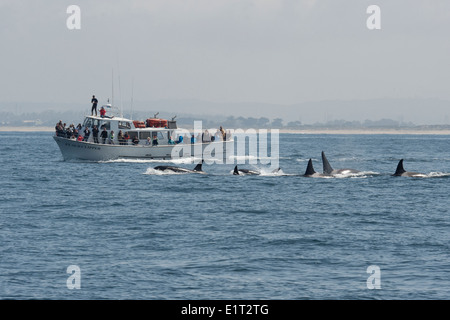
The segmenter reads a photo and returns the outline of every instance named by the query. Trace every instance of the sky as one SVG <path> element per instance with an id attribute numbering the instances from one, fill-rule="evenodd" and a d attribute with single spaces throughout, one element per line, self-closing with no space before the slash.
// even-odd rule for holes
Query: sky
<path id="1" fill-rule="evenodd" d="M 7 106 L 13 103 L 40 103 L 54 105 L 61 103 L 88 104 L 93 93 L 102 103 L 114 93 L 115 100 L 156 101 L 208 101 L 212 103 L 207 113 L 220 112 L 213 106 L 237 103 L 245 109 L 245 103 L 260 103 L 262 115 L 265 107 L 296 105 L 324 101 L 362 101 L 374 99 L 408 99 L 450 101 L 450 0 L 341 0 L 69 0 L 0 0 L 0 105 Z M 379 5 L 381 30 L 369 30 L 366 23 L 370 15 L 366 11 L 370 5 Z M 66 9 L 72 4 L 80 8 L 80 29 L 69 29 L 66 24 L 71 15 Z M 435 107 L 440 118 L 450 115 L 446 103 Z M 419 120 L 427 108 L 419 105 L 412 120 Z M 303 118 L 318 110 L 301 110 Z M 332 117 L 337 118 L 340 112 L 337 106 Z M 364 109 L 359 115 L 364 118 Z"/>

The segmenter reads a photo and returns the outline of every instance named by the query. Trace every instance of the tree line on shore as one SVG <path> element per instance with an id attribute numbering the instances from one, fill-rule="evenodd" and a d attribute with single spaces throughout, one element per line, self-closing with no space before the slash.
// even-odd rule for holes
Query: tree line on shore
<path id="1" fill-rule="evenodd" d="M 245 129 L 249 128 L 268 129 L 291 129 L 295 130 L 320 129 L 373 129 L 400 128 L 449 129 L 450 125 L 436 125 L 418 126 L 411 122 L 402 122 L 390 119 L 368 120 L 362 121 L 336 120 L 306 124 L 303 123 L 299 120 L 286 121 L 280 118 L 270 119 L 266 117 L 233 117 L 235 116 L 221 117 L 205 116 L 201 117 L 187 114 L 181 115 L 176 119 L 179 127 L 192 127 L 195 121 L 202 121 L 202 128 L 214 128 L 222 126 L 226 128 L 240 128 Z M 10 112 L 0 111 L 0 126 L 6 127 L 8 126 L 12 127 L 29 126 L 52 127 L 60 120 L 67 123 L 72 123 L 76 125 L 84 119 L 84 112 L 57 112 L 49 110 L 40 112 L 17 114 Z M 133 118 L 138 120 L 152 117 L 148 114 L 140 111 L 134 113 Z M 170 119 L 174 116 L 166 113 L 161 113 L 160 118 L 165 118 Z"/>

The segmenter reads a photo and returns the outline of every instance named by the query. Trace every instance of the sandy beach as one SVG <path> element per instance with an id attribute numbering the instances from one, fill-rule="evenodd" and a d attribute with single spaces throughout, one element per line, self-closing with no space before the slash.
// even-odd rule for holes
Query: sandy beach
<path id="1" fill-rule="evenodd" d="M 300 130 L 296 130 L 280 129 L 280 133 L 303 134 L 354 134 L 358 135 L 367 134 L 395 134 L 418 135 L 450 135 L 450 130 L 438 129 L 433 130 L 407 129 L 320 129 Z"/>
<path id="2" fill-rule="evenodd" d="M 54 127 L 9 127 L 5 126 L 5 127 L 0 126 L 0 132 L 50 132 L 55 131 Z"/>
<path id="3" fill-rule="evenodd" d="M 279 133 L 296 134 L 352 134 L 356 135 L 371 134 L 394 134 L 417 135 L 450 135 L 450 130 L 440 129 L 431 130 L 427 129 L 422 130 L 418 129 L 316 129 L 300 130 L 280 129 Z M 55 128 L 51 127 L 0 127 L 0 132 L 53 132 Z"/>

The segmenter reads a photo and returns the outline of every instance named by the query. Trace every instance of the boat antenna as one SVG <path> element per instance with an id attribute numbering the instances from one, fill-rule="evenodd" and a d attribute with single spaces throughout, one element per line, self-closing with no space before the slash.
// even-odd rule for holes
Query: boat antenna
<path id="1" fill-rule="evenodd" d="M 158 118 L 156 117 L 160 114 L 159 113 L 158 111 L 155 115 L 154 113 L 154 118 Z"/>
<path id="2" fill-rule="evenodd" d="M 172 121 L 174 121 L 177 116 L 176 114 L 173 118 L 172 116 Z"/>
<path id="3" fill-rule="evenodd" d="M 133 119 L 133 101 L 134 85 L 134 78 L 132 78 L 131 94 L 131 114 L 130 119 Z"/>
<path id="4" fill-rule="evenodd" d="M 118 76 L 119 88 L 120 106 L 120 115 L 123 119 L 123 103 L 121 89 L 120 69 L 119 60 L 119 54 L 117 48 L 116 49 L 116 58 L 117 62 Z"/>
<path id="5" fill-rule="evenodd" d="M 121 90 L 120 72 L 119 70 L 118 80 L 119 84 L 119 93 L 121 104 L 120 111 L 122 119 L 123 117 L 123 104 Z"/>
<path id="6" fill-rule="evenodd" d="M 112 69 L 112 89 L 111 96 L 112 94 L 111 106 L 114 107 L 114 76 L 113 67 Z"/>

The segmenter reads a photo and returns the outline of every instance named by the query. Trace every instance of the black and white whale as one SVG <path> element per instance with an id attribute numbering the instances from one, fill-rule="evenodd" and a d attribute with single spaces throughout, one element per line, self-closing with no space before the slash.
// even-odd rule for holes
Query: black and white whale
<path id="1" fill-rule="evenodd" d="M 341 169 L 333 169 L 330 164 L 323 151 L 322 152 L 323 174 L 331 175 L 340 174 L 345 174 L 358 173 L 361 171 L 354 169 L 347 169 L 349 168 Z"/>
<path id="2" fill-rule="evenodd" d="M 201 163 L 197 164 L 195 168 L 192 170 L 184 168 L 173 166 L 158 166 L 153 169 L 157 170 L 164 171 L 169 171 L 179 173 L 205 173 L 202 169 L 203 160 Z"/>
<path id="3" fill-rule="evenodd" d="M 304 175 L 302 176 L 307 177 L 331 177 L 331 175 L 327 174 L 322 174 L 315 171 L 312 163 L 312 159 L 309 159 L 308 163 L 307 168 Z"/>
<path id="4" fill-rule="evenodd" d="M 261 173 L 261 172 L 253 170 L 243 169 L 238 169 L 237 165 L 236 165 L 233 172 L 233 175 L 242 175 L 240 174 L 249 175 L 260 175 Z M 276 173 L 280 171 L 281 169 L 282 168 L 278 168 L 274 170 L 273 169 L 272 173 Z"/>
<path id="5" fill-rule="evenodd" d="M 404 169 L 403 164 L 403 159 L 401 159 L 398 164 L 397 168 L 393 176 L 397 176 L 416 177 L 423 177 L 424 175 L 424 174 L 416 172 L 409 172 Z"/>

